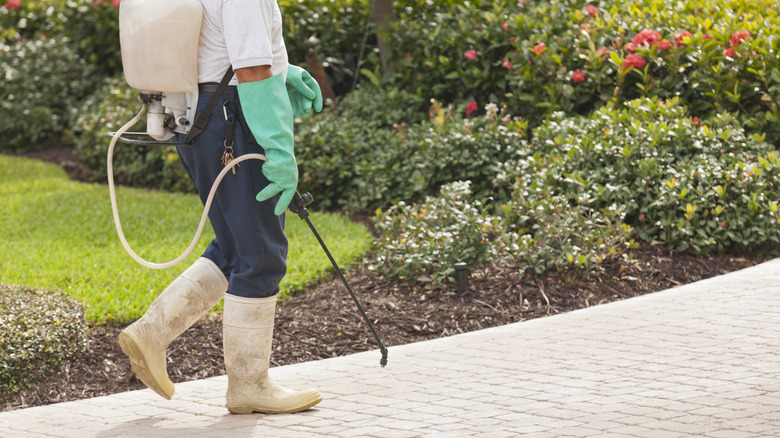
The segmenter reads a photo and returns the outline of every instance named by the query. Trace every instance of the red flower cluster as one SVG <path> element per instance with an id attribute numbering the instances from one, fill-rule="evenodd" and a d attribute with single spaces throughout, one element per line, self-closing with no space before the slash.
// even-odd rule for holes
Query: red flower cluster
<path id="1" fill-rule="evenodd" d="M 625 44 L 623 48 L 630 52 L 634 52 L 639 46 L 656 46 L 661 50 L 669 50 L 672 46 L 672 42 L 661 38 L 661 36 L 657 31 L 649 29 L 645 29 L 634 36 L 631 42 Z"/>
<path id="2" fill-rule="evenodd" d="M 589 16 L 593 17 L 597 16 L 599 12 L 598 8 L 592 5 L 593 4 L 588 4 L 585 8 L 586 12 Z"/>
<path id="3" fill-rule="evenodd" d="M 571 77 L 573 82 L 578 83 L 585 81 L 586 77 L 585 73 L 580 70 L 581 69 L 576 69 L 576 70 L 572 72 Z"/>
<path id="4" fill-rule="evenodd" d="M 464 53 L 464 57 L 469 60 L 474 61 L 476 60 L 476 51 L 473 49 Z"/>
<path id="5" fill-rule="evenodd" d="M 624 60 L 623 69 L 627 70 L 633 67 L 639 69 L 646 65 L 646 61 L 641 56 L 634 54 L 629 54 L 625 56 Z"/>
<path id="6" fill-rule="evenodd" d="M 93 9 L 98 9 L 101 5 L 106 4 L 110 2 L 111 6 L 115 8 L 119 8 L 120 4 L 120 0 L 111 0 L 113 1 L 107 0 L 95 0 L 91 5 Z"/>
<path id="7" fill-rule="evenodd" d="M 5 8 L 10 10 L 15 9 L 20 9 L 21 7 L 21 2 L 18 0 L 8 0 L 4 5 Z"/>
<path id="8" fill-rule="evenodd" d="M 680 47 L 685 46 L 685 43 L 684 39 L 687 38 L 693 38 L 693 36 L 690 32 L 684 31 L 683 30 L 675 39 L 675 47 Z"/>
<path id="9" fill-rule="evenodd" d="M 672 46 L 672 45 L 671 41 L 665 40 L 661 40 L 661 41 L 657 43 L 657 47 L 661 50 L 669 50 Z"/>
<path id="10" fill-rule="evenodd" d="M 734 58 L 737 54 L 735 47 L 740 45 L 742 41 L 743 41 L 752 37 L 749 31 L 745 30 L 741 30 L 732 34 L 730 41 L 730 47 L 724 50 L 723 55 L 728 58 Z"/>
<path id="11" fill-rule="evenodd" d="M 478 110 L 478 106 L 477 102 L 472 100 L 467 105 L 466 109 L 466 113 L 467 117 Z"/>
<path id="12" fill-rule="evenodd" d="M 739 45 L 744 40 L 751 37 L 751 35 L 749 31 L 745 30 L 740 30 L 731 35 L 730 46 L 733 47 Z"/>
<path id="13" fill-rule="evenodd" d="M 539 43 L 532 48 L 534 49 L 532 49 L 535 54 L 540 55 L 546 51 L 546 44 L 542 42 L 543 43 Z"/>
<path id="14" fill-rule="evenodd" d="M 637 46 L 646 45 L 648 46 L 657 44 L 661 39 L 660 34 L 656 31 L 647 29 L 638 33 L 631 41 Z"/>
<path id="15" fill-rule="evenodd" d="M 508 69 L 512 69 L 513 67 L 509 59 L 510 58 L 506 58 L 502 64 L 502 66 Z"/>

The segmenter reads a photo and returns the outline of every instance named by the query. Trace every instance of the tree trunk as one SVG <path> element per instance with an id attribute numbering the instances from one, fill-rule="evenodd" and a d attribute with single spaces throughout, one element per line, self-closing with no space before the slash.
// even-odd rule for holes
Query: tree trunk
<path id="1" fill-rule="evenodd" d="M 330 100 L 335 106 L 336 102 L 336 96 L 332 88 L 322 64 L 317 54 L 313 52 L 308 52 L 305 57 L 306 61 L 309 66 L 312 75 L 320 87 L 323 97 L 326 101 Z"/>
<path id="2" fill-rule="evenodd" d="M 388 71 L 389 67 L 389 59 L 390 55 L 389 50 L 389 42 L 381 35 L 388 31 L 390 23 L 395 20 L 393 5 L 393 0 L 373 0 L 372 11 L 372 17 L 377 33 L 378 43 L 383 73 Z"/>

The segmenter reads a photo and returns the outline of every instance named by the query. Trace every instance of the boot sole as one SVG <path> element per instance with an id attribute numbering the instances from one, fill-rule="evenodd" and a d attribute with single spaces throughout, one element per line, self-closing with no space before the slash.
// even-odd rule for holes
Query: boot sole
<path id="1" fill-rule="evenodd" d="M 168 392 L 163 390 L 161 384 L 151 373 L 145 359 L 141 349 L 131 335 L 122 330 L 118 337 L 121 350 L 129 357 L 130 361 L 131 367 L 137 378 L 143 382 L 146 386 L 154 391 L 161 396 L 169 400 L 172 399 L 173 391 Z"/>
<path id="2" fill-rule="evenodd" d="M 230 413 L 235 414 L 249 414 L 254 413 L 277 414 L 288 414 L 300 412 L 308 409 L 316 405 L 322 401 L 322 397 L 318 394 L 317 396 L 304 404 L 296 407 L 285 409 L 266 408 L 255 406 L 228 406 L 227 408 Z"/>

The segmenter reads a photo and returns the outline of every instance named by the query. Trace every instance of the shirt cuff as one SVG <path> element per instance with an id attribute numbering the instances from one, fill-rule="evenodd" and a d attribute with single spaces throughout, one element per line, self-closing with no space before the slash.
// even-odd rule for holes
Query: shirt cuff
<path id="1" fill-rule="evenodd" d="M 232 62 L 233 69 L 235 70 L 240 68 L 244 68 L 257 66 L 264 65 L 273 65 L 273 57 L 262 57 L 260 58 L 251 58 Z"/>

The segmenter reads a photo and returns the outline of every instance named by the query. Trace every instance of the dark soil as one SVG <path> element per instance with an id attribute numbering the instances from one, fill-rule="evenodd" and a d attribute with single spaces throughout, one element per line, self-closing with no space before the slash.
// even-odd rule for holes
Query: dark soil
<path id="1" fill-rule="evenodd" d="M 505 267 L 482 268 L 472 275 L 466 293 L 458 294 L 454 285 L 440 290 L 428 290 L 383 279 L 363 270 L 347 277 L 385 344 L 390 346 L 430 339 L 556 314 L 663 290 L 751 266 L 757 262 L 746 258 L 727 255 L 705 258 L 688 254 L 675 253 L 660 247 L 646 246 L 631 252 L 637 264 L 619 260 L 606 265 L 604 272 L 582 275 L 565 281 L 558 277 L 544 278 L 518 277 L 513 269 Z M 277 366 L 321 359 L 376 349 L 376 345 L 341 280 L 333 279 L 278 305 L 272 366 Z M 132 374 L 128 361 L 119 348 L 116 338 L 121 327 L 91 327 L 89 344 L 85 350 L 66 362 L 34 388 L 21 391 L 2 407 L 6 410 L 100 396 L 144 387 Z M 221 319 L 218 314 L 197 323 L 170 345 L 168 368 L 173 382 L 181 382 L 224 374 Z M 381 356 L 376 352 L 377 366 Z M 390 353 L 389 366 L 394 361 Z"/>

